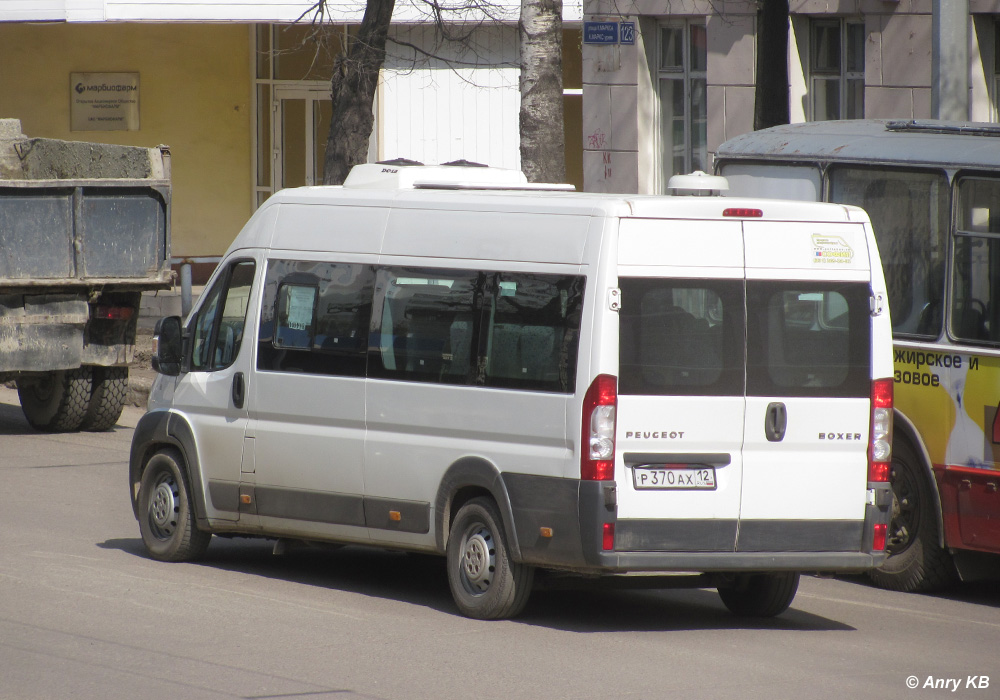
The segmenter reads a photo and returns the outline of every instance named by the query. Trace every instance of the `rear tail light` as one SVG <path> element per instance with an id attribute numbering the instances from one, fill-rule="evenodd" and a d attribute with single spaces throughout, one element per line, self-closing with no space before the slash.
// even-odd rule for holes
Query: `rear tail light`
<path id="1" fill-rule="evenodd" d="M 872 547 L 873 551 L 884 551 L 886 547 L 887 533 L 887 524 L 882 523 L 878 524 L 875 524 L 873 528 L 873 543 Z"/>
<path id="2" fill-rule="evenodd" d="M 581 457 L 581 480 L 613 480 L 614 472 L 617 389 L 617 378 L 611 375 L 598 375 L 588 389 L 583 402 Z"/>
<path id="3" fill-rule="evenodd" d="M 129 320 L 134 316 L 135 309 L 131 307 L 126 307 L 106 305 L 97 305 L 92 308 L 92 318 L 103 320 Z"/>
<path id="4" fill-rule="evenodd" d="M 869 482 L 888 482 L 890 471 L 893 419 L 893 380 L 889 378 L 872 381 L 871 400 L 871 423 L 869 453 L 869 463 L 868 478 Z"/>
<path id="5" fill-rule="evenodd" d="M 605 551 L 613 551 L 614 549 L 615 523 L 603 523 L 602 549 Z"/>

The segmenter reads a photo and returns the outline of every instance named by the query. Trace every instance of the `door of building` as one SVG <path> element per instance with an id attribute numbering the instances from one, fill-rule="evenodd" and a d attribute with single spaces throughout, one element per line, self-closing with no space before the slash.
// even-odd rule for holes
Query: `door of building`
<path id="1" fill-rule="evenodd" d="M 272 183 L 273 191 L 289 187 L 296 187 L 322 183 L 323 157 L 329 132 L 331 108 L 330 89 L 328 85 L 318 86 L 275 86 L 272 107 L 272 136 L 273 152 Z"/>
<path id="2" fill-rule="evenodd" d="M 273 146 L 272 185 L 274 192 L 284 188 L 322 184 L 324 155 L 329 132 L 332 108 L 330 96 L 330 86 L 324 82 L 313 85 L 275 85 L 272 104 L 272 142 Z M 378 126 L 377 117 L 369 143 L 368 162 L 377 160 L 377 140 Z"/>

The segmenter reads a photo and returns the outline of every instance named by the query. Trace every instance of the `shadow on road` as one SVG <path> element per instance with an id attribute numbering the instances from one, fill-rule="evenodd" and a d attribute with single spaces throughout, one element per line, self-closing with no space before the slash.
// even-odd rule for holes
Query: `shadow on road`
<path id="1" fill-rule="evenodd" d="M 444 557 L 392 551 L 360 546 L 347 546 L 335 549 L 317 549 L 304 546 L 292 548 L 286 555 L 272 555 L 273 540 L 215 537 L 205 557 L 199 565 L 305 585 L 337 590 L 424 606 L 451 615 L 458 615 L 449 591 Z M 608 632 L 737 629 L 827 631 L 853 631 L 854 627 L 796 609 L 794 601 L 791 609 L 777 618 L 767 619 L 739 618 L 728 612 L 713 589 L 682 589 L 678 590 L 535 590 L 526 609 L 515 621 L 524 624 L 580 633 Z M 97 545 L 103 549 L 116 549 L 141 557 L 146 557 L 141 538 L 108 540 Z"/>
<path id="2" fill-rule="evenodd" d="M 0 403 L 0 435 L 15 435 L 30 434 L 36 432 L 29 426 L 18 404 Z"/>

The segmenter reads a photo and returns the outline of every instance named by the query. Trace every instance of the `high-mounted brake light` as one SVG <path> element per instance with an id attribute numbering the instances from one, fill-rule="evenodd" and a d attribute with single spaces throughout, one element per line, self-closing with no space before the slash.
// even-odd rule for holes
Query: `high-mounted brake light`
<path id="1" fill-rule="evenodd" d="M 581 480 L 611 480 L 614 476 L 616 415 L 617 397 L 617 380 L 615 376 L 602 374 L 597 376 L 588 389 L 584 398 L 582 415 Z"/>
<path id="2" fill-rule="evenodd" d="M 763 217 L 763 211 L 759 209 L 749 208 L 728 208 L 723 210 L 723 217 L 744 218 L 759 218 Z"/>
<path id="3" fill-rule="evenodd" d="M 871 417 L 868 482 L 888 482 L 890 474 L 891 453 L 893 420 L 893 378 L 873 380 L 871 391 Z"/>

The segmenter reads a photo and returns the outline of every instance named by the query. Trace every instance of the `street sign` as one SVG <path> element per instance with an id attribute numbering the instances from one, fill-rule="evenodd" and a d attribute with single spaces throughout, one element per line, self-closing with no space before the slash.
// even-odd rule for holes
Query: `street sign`
<path id="1" fill-rule="evenodd" d="M 615 44 L 619 43 L 619 23 L 611 21 L 596 22 L 594 21 L 584 21 L 584 44 Z"/>

